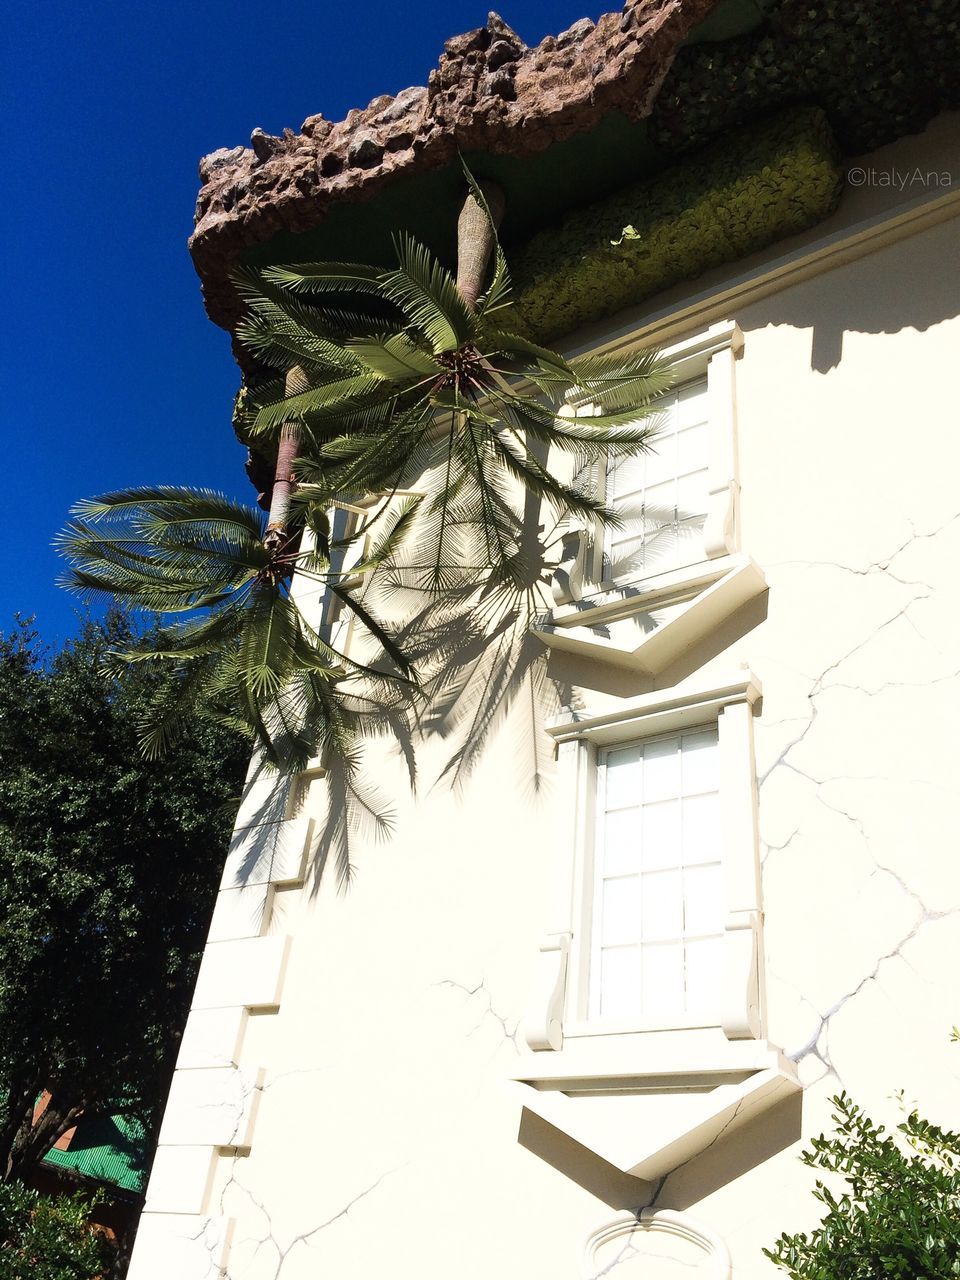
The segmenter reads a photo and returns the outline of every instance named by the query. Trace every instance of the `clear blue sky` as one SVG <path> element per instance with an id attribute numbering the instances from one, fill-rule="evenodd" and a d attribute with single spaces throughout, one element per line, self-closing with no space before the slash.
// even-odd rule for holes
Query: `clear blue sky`
<path id="1" fill-rule="evenodd" d="M 6 12 L 0 62 L 4 125 L 4 191 L 0 214 L 6 261 L 2 276 L 4 333 L 1 349 L 5 520 L 0 567 L 0 629 L 8 630 L 14 613 L 35 614 L 44 639 L 55 646 L 75 631 L 81 607 L 54 583 L 60 567 L 50 542 L 74 500 L 113 488 L 156 483 L 208 485 L 248 498 L 242 450 L 231 435 L 230 412 L 237 379 L 226 335 L 207 320 L 186 246 L 196 194 L 198 158 L 217 147 L 247 143 L 254 125 L 276 134 L 318 111 L 335 120 L 381 93 L 425 82 L 447 37 L 485 22 L 487 9 L 480 0 L 405 4 L 378 0 L 340 5 L 295 1 L 91 0 L 14 1 Z M 578 0 L 514 0 L 503 16 L 528 43 L 613 6 Z"/>

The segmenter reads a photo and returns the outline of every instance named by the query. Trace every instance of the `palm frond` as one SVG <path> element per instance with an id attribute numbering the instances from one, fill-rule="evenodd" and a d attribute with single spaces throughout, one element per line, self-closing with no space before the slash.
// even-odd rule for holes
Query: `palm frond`
<path id="1" fill-rule="evenodd" d="M 672 387 L 676 380 L 676 371 L 655 352 L 644 352 L 628 357 L 585 355 L 576 357 L 569 362 L 576 376 L 575 389 L 585 396 L 594 396 L 605 409 L 633 408 L 639 416 L 651 409 L 652 402 Z"/>
<path id="2" fill-rule="evenodd" d="M 427 353 L 403 333 L 385 335 L 375 338 L 360 338 L 350 342 L 347 347 L 370 370 L 379 377 L 398 386 L 435 377 L 442 372 L 442 367 Z"/>
<path id="3" fill-rule="evenodd" d="M 294 292 L 309 294 L 333 292 L 368 293 L 381 293 L 382 269 L 363 264 L 327 262 L 265 267 L 261 271 L 264 278 Z"/>
<path id="4" fill-rule="evenodd" d="M 381 277 L 385 295 L 401 309 L 410 327 L 422 334 L 435 355 L 452 352 L 473 341 L 476 334 L 476 322 L 458 289 L 453 276 L 436 261 L 426 248 L 405 232 L 393 240 L 400 266 Z"/>

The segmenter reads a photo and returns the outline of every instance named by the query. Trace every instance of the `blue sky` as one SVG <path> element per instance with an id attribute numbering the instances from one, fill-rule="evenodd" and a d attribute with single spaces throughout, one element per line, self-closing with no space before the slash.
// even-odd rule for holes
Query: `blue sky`
<path id="1" fill-rule="evenodd" d="M 231 435 L 230 412 L 237 379 L 227 336 L 206 318 L 186 244 L 196 197 L 198 158 L 217 147 L 247 143 L 255 125 L 275 134 L 318 111 L 335 120 L 381 93 L 425 82 L 447 37 L 485 22 L 484 3 L 325 3 L 157 0 L 145 5 L 122 0 L 15 2 L 6 11 L 0 73 L 3 86 L 5 198 L 0 203 L 0 229 L 6 253 L 3 288 L 2 396 L 6 526 L 0 545 L 0 629 L 7 630 L 15 613 L 34 614 L 45 641 L 55 646 L 75 631 L 83 606 L 54 584 L 60 566 L 50 543 L 74 500 L 113 488 L 156 483 L 209 485 L 249 499 L 241 449 Z M 528 43 L 610 7 L 577 0 L 514 0 L 503 16 Z"/>

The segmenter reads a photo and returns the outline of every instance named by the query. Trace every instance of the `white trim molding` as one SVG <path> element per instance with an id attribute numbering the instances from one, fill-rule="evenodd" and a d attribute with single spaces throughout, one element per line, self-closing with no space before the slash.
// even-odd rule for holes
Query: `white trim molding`
<path id="1" fill-rule="evenodd" d="M 252 764 L 241 811 L 231 842 L 163 1119 L 129 1274 L 130 1280 L 202 1280 L 223 1274 L 233 1220 L 208 1217 L 219 1158 L 250 1151 L 263 1087 L 264 1069 L 241 1064 L 242 1046 L 250 1011 L 275 1012 L 279 1007 L 292 938 L 269 930 L 276 891 L 303 886 L 314 830 L 312 819 L 294 813 L 303 787 L 287 785 L 275 775 L 262 776 L 262 765 Z M 312 769 L 305 780 L 322 775 L 322 769 Z"/>
<path id="2" fill-rule="evenodd" d="M 694 1245 L 705 1253 L 710 1267 L 704 1274 L 704 1280 L 731 1280 L 732 1264 L 729 1249 L 720 1235 L 684 1213 L 666 1209 L 660 1210 L 647 1207 L 635 1213 L 621 1215 L 590 1233 L 585 1244 L 582 1265 L 582 1280 L 599 1280 L 600 1276 L 609 1274 L 609 1270 L 597 1255 L 603 1247 L 625 1238 L 629 1241 L 636 1233 L 662 1233 L 676 1237 Z"/>

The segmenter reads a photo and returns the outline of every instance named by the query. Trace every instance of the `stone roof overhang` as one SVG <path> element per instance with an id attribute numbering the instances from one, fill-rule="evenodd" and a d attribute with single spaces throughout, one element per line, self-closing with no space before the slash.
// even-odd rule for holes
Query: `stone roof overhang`
<path id="1" fill-rule="evenodd" d="M 389 205 L 454 206 L 462 187 L 456 154 L 485 157 L 476 167 L 516 189 L 522 208 L 527 184 L 517 180 L 524 161 L 562 143 L 583 138 L 607 122 L 608 139 L 599 148 L 629 153 L 630 125 L 646 118 L 681 43 L 721 0 L 627 0 L 622 11 L 580 21 L 564 33 L 529 49 L 504 21 L 492 12 L 485 27 L 449 39 L 427 86 L 406 88 L 395 97 L 383 95 L 335 124 L 315 114 L 296 132 L 274 137 L 255 129 L 250 147 L 215 151 L 200 162 L 201 187 L 190 249 L 202 282 L 208 313 L 215 322 L 230 329 L 237 316 L 237 303 L 228 273 L 252 249 L 281 236 L 312 231 L 344 205 L 355 206 L 391 190 Z M 513 214 L 505 233 L 528 230 L 530 219 Z M 415 182 L 448 170 L 447 181 Z M 554 213 L 565 204 L 561 192 L 555 191 Z M 334 252 L 342 238 L 332 227 Z M 635 175 L 628 163 L 622 181 Z M 375 259 L 380 246 L 363 256 Z M 376 221 L 391 221 L 377 210 Z M 580 153 L 589 161 L 590 147 Z"/>
<path id="2" fill-rule="evenodd" d="M 495 178 L 506 189 L 507 210 L 500 234 L 508 252 L 566 214 L 667 169 L 689 153 L 714 145 L 787 107 L 814 106 L 822 108 L 844 155 L 857 154 L 919 129 L 937 112 L 960 104 L 960 0 L 795 0 L 626 0 L 622 10 L 579 22 L 531 49 L 493 13 L 485 26 L 449 40 L 427 86 L 382 96 L 335 124 L 317 115 L 277 138 L 255 129 L 250 146 L 218 151 L 201 161 L 196 225 L 190 246 L 212 320 L 230 330 L 240 310 L 228 276 L 236 264 L 345 258 L 388 263 L 392 232 L 408 229 L 452 264 L 456 213 L 464 189 L 458 151 L 477 175 Z"/>

